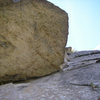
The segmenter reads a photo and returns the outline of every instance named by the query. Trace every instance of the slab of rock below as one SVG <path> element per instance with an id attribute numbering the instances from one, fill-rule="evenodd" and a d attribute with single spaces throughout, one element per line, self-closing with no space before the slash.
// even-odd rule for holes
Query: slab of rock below
<path id="1" fill-rule="evenodd" d="M 6 100 L 12 100 L 11 97 L 13 98 L 13 96 L 14 95 L 16 99 L 13 100 L 100 100 L 100 62 L 96 63 L 96 62 L 93 63 L 91 59 L 89 62 L 92 62 L 92 64 L 88 64 L 88 62 L 87 60 L 87 65 L 84 66 L 86 67 L 82 67 L 80 66 L 79 68 L 68 71 L 60 72 L 43 78 L 35 80 L 30 80 L 29 82 L 25 83 L 15 84 L 1 85 L 0 88 L 0 98 L 4 97 L 8 99 Z M 7 96 L 6 94 L 8 90 L 11 91 L 13 90 L 16 92 L 13 92 L 13 95 L 9 92 Z M 87 56 L 89 55 L 87 52 Z M 79 62 L 78 64 L 80 63 L 82 62 Z M 74 64 L 78 65 L 77 64 L 77 63 Z M 0 100 L 2 100 L 1 98 Z M 77 53 L 78 55 L 78 52 Z M 100 59 L 100 56 L 99 57 Z M 18 97 L 20 98 L 17 98 Z"/>
<path id="2" fill-rule="evenodd" d="M 59 65 L 64 62 L 63 61 L 64 53 L 64 48 L 67 40 L 68 30 L 68 17 L 67 13 L 45 0 L 0 0 L 0 82 L 5 81 L 14 81 L 28 78 L 29 77 L 38 77 L 46 75 L 56 71 L 59 70 Z"/>
<path id="3" fill-rule="evenodd" d="M 0 100 L 20 100 L 19 96 L 14 85 L 10 83 L 11 84 L 4 85 L 1 87 L 0 88 Z"/>
<path id="4" fill-rule="evenodd" d="M 98 50 L 92 50 L 88 51 L 81 51 L 72 53 L 68 56 L 69 60 L 69 62 L 65 62 L 64 65 L 65 65 L 63 69 L 64 70 L 68 71 L 71 70 L 83 67 L 86 67 L 87 65 L 91 65 L 95 63 L 99 63 L 100 61 L 100 51 Z"/>

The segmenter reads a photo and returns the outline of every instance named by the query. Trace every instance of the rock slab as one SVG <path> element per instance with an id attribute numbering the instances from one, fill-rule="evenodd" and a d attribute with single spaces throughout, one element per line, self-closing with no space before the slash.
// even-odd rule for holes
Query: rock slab
<path id="1" fill-rule="evenodd" d="M 67 13 L 62 10 L 49 2 L 45 0 L 0 0 L 0 82 L 9 81 L 26 80 L 27 78 L 44 76 L 57 71 L 59 70 L 59 65 L 64 62 L 63 61 L 64 53 L 64 48 L 67 40 L 68 30 L 68 17 Z"/>

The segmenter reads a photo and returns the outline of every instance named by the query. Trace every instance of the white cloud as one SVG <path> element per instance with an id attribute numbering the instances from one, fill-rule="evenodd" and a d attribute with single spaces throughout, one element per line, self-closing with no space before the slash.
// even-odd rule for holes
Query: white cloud
<path id="1" fill-rule="evenodd" d="M 100 50 L 100 45 L 99 45 L 94 49 L 96 50 Z"/>

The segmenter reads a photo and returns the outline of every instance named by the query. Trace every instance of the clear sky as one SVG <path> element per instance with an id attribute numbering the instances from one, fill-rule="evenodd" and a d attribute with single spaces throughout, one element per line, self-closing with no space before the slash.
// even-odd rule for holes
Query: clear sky
<path id="1" fill-rule="evenodd" d="M 100 0 L 47 0 L 53 3 L 63 9 L 68 13 L 69 17 L 69 34 L 67 46 L 71 46 L 74 48 L 72 49 L 79 50 L 88 50 L 99 49 L 100 51 Z"/>

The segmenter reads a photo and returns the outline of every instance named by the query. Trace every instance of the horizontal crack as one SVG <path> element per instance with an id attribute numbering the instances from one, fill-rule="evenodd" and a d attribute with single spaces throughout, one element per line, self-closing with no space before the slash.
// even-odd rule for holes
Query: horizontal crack
<path id="1" fill-rule="evenodd" d="M 74 56 L 74 58 L 79 57 L 88 56 L 89 55 L 100 54 L 100 51 L 96 52 L 92 52 L 85 54 L 78 54 Z"/>
<path id="2" fill-rule="evenodd" d="M 73 65 L 70 66 L 69 64 L 69 67 L 64 68 L 63 71 L 69 71 L 79 69 L 85 67 L 91 67 L 87 65 L 91 65 L 95 63 L 90 63 L 90 64 L 78 65 L 71 66 Z"/>
<path id="3" fill-rule="evenodd" d="M 70 71 L 70 70 L 78 69 L 83 67 L 87 67 L 88 65 L 91 65 L 96 63 L 100 63 L 100 58 L 91 59 L 91 60 L 84 60 L 84 61 L 82 61 L 81 63 L 76 63 L 76 62 L 75 63 L 74 62 L 73 63 L 67 64 L 66 65 L 69 65 L 64 67 L 64 69 L 65 71 Z M 88 61 L 92 61 L 89 64 Z M 86 62 L 87 61 L 87 62 Z M 76 63 L 76 64 L 75 64 Z"/>
<path id="4" fill-rule="evenodd" d="M 86 86 L 90 87 L 94 90 L 99 89 L 100 92 L 100 85 L 99 84 L 91 83 L 93 82 L 89 83 L 85 83 L 87 84 L 83 83 L 84 84 L 78 83 L 69 83 L 70 85 L 81 86 Z"/>

